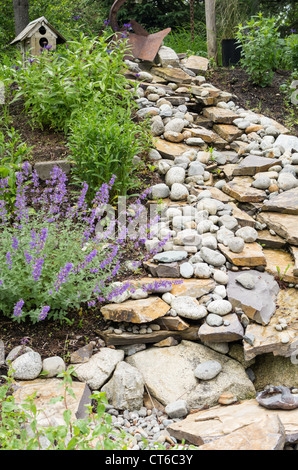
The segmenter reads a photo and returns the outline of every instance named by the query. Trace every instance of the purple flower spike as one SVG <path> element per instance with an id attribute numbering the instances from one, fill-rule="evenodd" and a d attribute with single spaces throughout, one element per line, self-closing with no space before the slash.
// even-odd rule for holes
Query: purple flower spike
<path id="1" fill-rule="evenodd" d="M 33 267 L 32 274 L 33 277 L 35 281 L 38 281 L 41 275 L 42 268 L 44 261 L 44 259 L 42 258 L 38 258 L 36 262 Z"/>
<path id="2" fill-rule="evenodd" d="M 50 307 L 48 306 L 44 306 L 41 311 L 40 315 L 39 316 L 39 320 L 41 321 L 45 319 L 50 309 Z"/>
<path id="3" fill-rule="evenodd" d="M 24 304 L 24 300 L 22 299 L 20 299 L 15 306 L 13 315 L 17 317 L 20 317 L 22 313 L 22 308 Z"/>

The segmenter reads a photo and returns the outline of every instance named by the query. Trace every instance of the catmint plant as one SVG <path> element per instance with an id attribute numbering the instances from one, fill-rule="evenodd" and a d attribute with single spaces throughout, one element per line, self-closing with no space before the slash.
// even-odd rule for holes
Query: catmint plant
<path id="1" fill-rule="evenodd" d="M 146 239 L 146 235 L 150 230 L 150 221 L 136 238 L 128 239 L 129 229 L 117 220 L 112 219 L 100 226 L 109 200 L 109 195 L 115 180 L 114 175 L 108 183 L 104 183 L 96 193 L 90 206 L 86 202 L 88 187 L 87 183 L 82 184 L 81 191 L 76 200 L 70 200 L 67 196 L 67 177 L 59 167 L 55 166 L 45 188 L 41 187 L 35 170 L 30 177 L 29 164 L 25 163 L 17 178 L 17 196 L 15 213 L 9 215 L 4 212 L 4 201 L 2 206 L 0 254 L 0 311 L 6 316 L 18 321 L 24 320 L 28 317 L 34 323 L 45 319 L 64 320 L 72 309 L 79 309 L 82 303 L 92 307 L 113 299 L 131 286 L 128 280 L 114 289 L 112 282 L 122 273 L 124 265 L 121 260 L 127 246 L 132 243 L 135 250 L 140 248 Z M 139 213 L 142 202 L 148 193 L 148 189 L 135 203 L 135 214 Z M 0 182 L 5 188 L 5 181 Z M 147 258 L 155 253 L 148 253 Z"/>

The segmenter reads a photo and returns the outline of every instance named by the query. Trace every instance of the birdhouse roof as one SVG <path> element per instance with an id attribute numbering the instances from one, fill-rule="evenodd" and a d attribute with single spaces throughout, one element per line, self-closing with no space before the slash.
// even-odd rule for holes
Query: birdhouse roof
<path id="1" fill-rule="evenodd" d="M 35 33 L 36 29 L 42 25 L 46 25 L 47 27 L 51 29 L 51 31 L 57 35 L 58 41 L 60 43 L 66 42 L 66 40 L 48 21 L 44 16 L 41 17 L 36 19 L 29 23 L 18 35 L 10 44 L 14 44 L 18 42 L 22 41 L 27 38 L 32 36 Z"/>

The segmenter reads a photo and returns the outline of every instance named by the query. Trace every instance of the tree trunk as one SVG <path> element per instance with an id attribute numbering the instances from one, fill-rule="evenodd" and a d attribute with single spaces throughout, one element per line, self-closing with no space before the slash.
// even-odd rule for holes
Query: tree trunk
<path id="1" fill-rule="evenodd" d="M 207 43 L 208 57 L 213 59 L 218 62 L 217 42 L 216 31 L 216 21 L 215 6 L 216 0 L 205 0 L 205 11 L 206 19 L 207 39 Z"/>
<path id="2" fill-rule="evenodd" d="M 29 21 L 29 4 L 28 0 L 13 0 L 14 14 L 15 28 L 15 32 L 16 36 L 28 25 Z"/>

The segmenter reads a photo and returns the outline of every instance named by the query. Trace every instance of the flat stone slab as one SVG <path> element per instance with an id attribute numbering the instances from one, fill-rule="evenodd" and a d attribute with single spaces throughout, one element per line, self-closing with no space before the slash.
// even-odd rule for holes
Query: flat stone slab
<path id="1" fill-rule="evenodd" d="M 229 406 L 216 406 L 209 409 L 190 414 L 183 420 L 169 425 L 167 429 L 172 436 L 179 440 L 185 439 L 186 441 L 198 446 L 211 441 L 215 443 L 214 439 L 222 438 L 252 425 L 260 420 L 266 419 L 267 416 L 271 417 L 278 416 L 280 419 L 285 431 L 285 442 L 294 442 L 298 435 L 298 409 L 292 410 L 268 410 L 258 404 L 257 399 L 253 399 Z"/>
<path id="2" fill-rule="evenodd" d="M 298 276 L 298 247 L 293 246 L 289 246 L 289 249 L 292 256 L 293 256 L 294 262 L 293 272 L 294 276 L 296 276 Z M 297 281 L 298 281 L 298 277 L 297 277 Z"/>
<path id="3" fill-rule="evenodd" d="M 207 147 L 207 145 L 205 144 L 199 147 L 197 146 L 191 146 L 191 147 L 185 144 L 181 143 L 176 143 L 170 142 L 160 138 L 154 138 L 154 144 L 157 151 L 165 158 L 167 158 L 173 160 L 177 157 L 182 155 L 185 152 L 191 149 L 195 149 L 200 150 Z"/>
<path id="4" fill-rule="evenodd" d="M 266 271 L 274 276 L 281 277 L 282 280 L 288 283 L 298 283 L 298 277 L 294 274 L 295 262 L 291 254 L 287 252 L 282 250 L 272 249 L 268 249 L 264 248 L 263 252 L 266 259 Z"/>
<path id="5" fill-rule="evenodd" d="M 270 211 L 289 214 L 298 215 L 298 187 L 285 191 L 274 197 L 263 202 L 262 211 Z"/>
<path id="6" fill-rule="evenodd" d="M 285 247 L 286 243 L 285 239 L 276 234 L 272 235 L 269 230 L 261 230 L 259 231 L 258 232 L 258 236 L 257 240 L 260 245 L 264 248 L 281 249 Z"/>
<path id="7" fill-rule="evenodd" d="M 233 176 L 253 176 L 257 173 L 266 171 L 271 167 L 279 163 L 279 159 L 260 157 L 262 156 L 249 155 L 243 159 L 235 168 L 233 172 Z"/>
<path id="8" fill-rule="evenodd" d="M 222 244 L 217 245 L 220 250 L 228 260 L 230 262 L 237 266 L 247 267 L 262 266 L 266 266 L 266 259 L 263 252 L 262 247 L 258 243 L 254 242 L 252 243 L 246 243 L 242 252 L 238 253 L 235 253 L 229 250 L 229 248 Z"/>
<path id="9" fill-rule="evenodd" d="M 262 419 L 257 421 L 231 433 L 206 444 L 201 445 L 199 450 L 205 450 L 210 451 L 214 450 L 247 451 L 264 451 L 283 450 L 285 442 L 285 433 L 283 425 L 278 415 L 274 416 L 267 416 Z"/>
<path id="10" fill-rule="evenodd" d="M 69 174 L 71 170 L 72 165 L 69 161 L 65 160 L 57 160 L 55 161 L 49 161 L 37 162 L 34 164 L 34 168 L 36 171 L 40 179 L 44 181 L 50 178 L 50 175 L 53 170 L 54 166 L 58 166 L 65 174 Z"/>
<path id="11" fill-rule="evenodd" d="M 298 246 L 298 228 L 297 219 L 296 215 L 290 214 L 283 214 L 275 212 L 262 212 L 257 215 L 257 220 L 262 223 L 266 223 L 267 227 L 272 230 L 287 241 L 289 244 L 293 245 Z"/>
<path id="12" fill-rule="evenodd" d="M 176 296 L 189 296 L 199 298 L 206 294 L 210 292 L 215 288 L 216 284 L 213 279 L 184 279 L 182 283 L 173 286 L 170 292 Z"/>
<path id="13" fill-rule="evenodd" d="M 216 133 L 211 130 L 207 129 L 203 127 L 198 127 L 200 128 L 193 128 L 189 129 L 187 128 L 183 129 L 191 133 L 192 137 L 196 137 L 201 138 L 205 142 L 209 144 L 213 144 L 218 146 L 222 146 L 222 147 L 227 144 L 227 141 L 222 138 Z"/>
<path id="14" fill-rule="evenodd" d="M 209 119 L 211 119 L 214 123 L 231 124 L 232 124 L 235 119 L 239 117 L 237 114 L 230 110 L 214 106 L 215 107 L 207 107 L 203 109 L 203 115 Z"/>
<path id="15" fill-rule="evenodd" d="M 240 202 L 260 202 L 264 201 L 267 197 L 265 191 L 257 189 L 251 186 L 253 179 L 249 177 L 236 177 L 230 181 L 223 186 L 222 191 L 231 196 L 235 199 Z"/>
<path id="16" fill-rule="evenodd" d="M 243 132 L 238 127 L 231 124 L 215 124 L 213 127 L 214 132 L 216 132 L 220 137 L 228 142 L 233 142 L 231 141 L 235 140 L 241 136 Z"/>
<path id="17" fill-rule="evenodd" d="M 231 313 L 224 316 L 224 321 L 229 322 L 227 326 L 224 325 L 215 327 L 210 326 L 205 322 L 199 329 L 198 336 L 201 341 L 206 342 L 231 342 L 236 341 L 243 338 L 244 332 L 243 327 L 235 313 Z"/>
<path id="18" fill-rule="evenodd" d="M 234 308 L 241 308 L 248 317 L 254 321 L 264 325 L 268 324 L 276 309 L 275 299 L 279 291 L 279 287 L 273 276 L 267 273 L 262 273 L 255 270 L 249 270 L 244 272 L 254 277 L 255 284 L 253 289 L 248 289 L 242 286 L 237 280 L 241 273 L 229 271 L 229 280 L 226 288 L 227 290 L 227 296 L 233 307 Z"/>
<path id="19" fill-rule="evenodd" d="M 187 58 L 183 59 L 182 58 L 182 62 L 185 67 L 191 70 L 198 75 L 207 71 L 209 66 L 209 60 L 206 58 L 194 55 L 192 55 Z"/>
<path id="20" fill-rule="evenodd" d="M 240 227 L 249 226 L 254 228 L 255 224 L 255 220 L 248 214 L 244 211 L 237 207 L 235 203 L 231 202 L 228 204 L 233 208 L 233 212 L 232 214 L 237 220 Z"/>
<path id="21" fill-rule="evenodd" d="M 173 67 L 153 67 L 150 71 L 150 73 L 154 74 L 170 82 L 185 84 L 191 83 L 191 79 L 190 75 L 183 71 L 182 69 Z"/>
<path id="22" fill-rule="evenodd" d="M 298 324 L 297 320 L 298 304 L 298 291 L 293 288 L 280 291 L 277 296 L 276 301 L 277 308 L 269 323 L 265 326 L 250 323 L 246 329 L 246 334 L 252 334 L 255 338 L 253 345 L 249 344 L 243 340 L 244 355 L 246 360 L 250 360 L 260 354 L 273 353 L 272 355 L 290 357 L 293 353 L 296 359 L 298 351 Z M 280 320 L 286 321 L 287 328 L 281 331 L 276 330 L 275 326 L 281 324 Z"/>
<path id="23" fill-rule="evenodd" d="M 98 330 L 99 335 L 105 342 L 106 346 L 112 346 L 110 345 L 121 346 L 137 344 L 150 344 L 158 342 L 163 340 L 169 337 L 173 337 L 181 340 L 181 336 L 178 331 L 163 330 L 150 333 L 141 334 L 137 334 L 125 332 L 121 334 L 117 334 L 112 332 Z"/>
<path id="24" fill-rule="evenodd" d="M 101 312 L 106 320 L 110 320 L 118 322 L 124 321 L 134 323 L 143 323 L 152 321 L 166 314 L 170 308 L 169 305 L 157 296 L 151 296 L 147 298 L 136 300 L 130 300 L 123 302 L 120 304 L 109 304 L 102 307 Z"/>
<path id="25" fill-rule="evenodd" d="M 58 401 L 55 403 L 49 403 L 52 399 L 60 397 L 64 392 L 61 379 L 53 378 L 49 379 L 37 379 L 30 381 L 23 381 L 17 382 L 17 388 L 14 393 L 14 397 L 17 403 L 21 403 L 27 398 L 37 392 L 36 397 L 34 399 L 34 403 L 38 411 L 37 416 L 37 425 L 41 427 L 65 425 L 63 414 L 65 408 L 64 401 Z M 72 411 L 72 420 L 86 418 L 88 414 L 84 405 L 91 405 L 91 391 L 87 384 L 81 382 L 73 381 L 71 388 L 75 394 L 75 398 L 69 394 L 67 397 L 67 407 Z"/>

